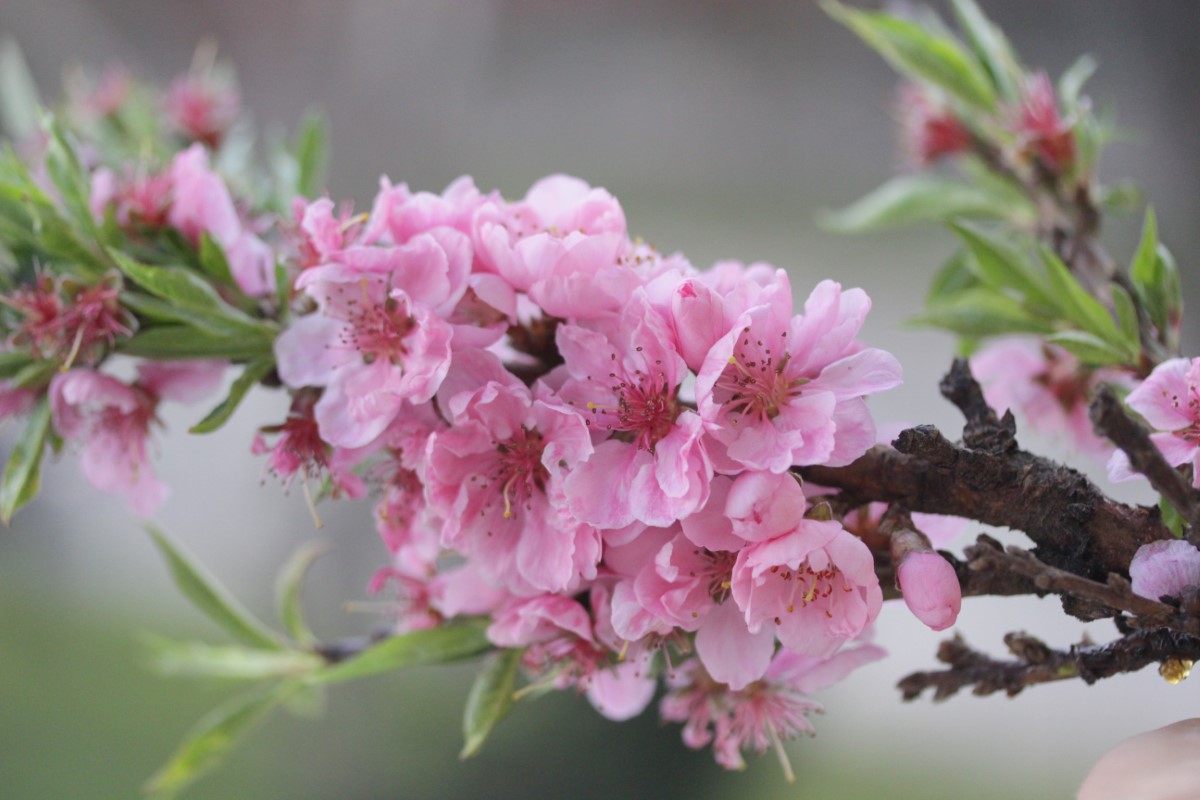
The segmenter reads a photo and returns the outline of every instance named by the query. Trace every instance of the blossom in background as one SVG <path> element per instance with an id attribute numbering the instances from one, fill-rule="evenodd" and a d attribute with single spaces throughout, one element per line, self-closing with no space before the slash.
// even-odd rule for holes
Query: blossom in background
<path id="1" fill-rule="evenodd" d="M 1200 359 L 1177 358 L 1160 363 L 1143 382 L 1131 391 L 1125 400 L 1128 406 L 1142 416 L 1155 432 L 1150 437 L 1171 466 L 1192 465 L 1192 486 L 1200 488 Z M 1126 454 L 1120 450 L 1115 450 L 1107 464 L 1110 480 L 1123 481 L 1136 477 Z"/>
<path id="2" fill-rule="evenodd" d="M 1095 370 L 1084 366 L 1075 356 L 1060 348 L 1027 338 L 1005 338 L 988 344 L 970 359 L 971 370 L 983 387 L 985 399 L 999 415 L 1010 409 L 1031 429 L 1051 437 L 1060 437 L 1081 453 L 1098 458 L 1107 457 L 1113 449 L 1109 442 L 1095 435 L 1088 415 L 1088 406 L 1093 390 L 1103 382 L 1127 383 L 1128 379 L 1122 372 L 1110 369 Z"/>
<path id="3" fill-rule="evenodd" d="M 161 400 L 188 402 L 200 398 L 214 390 L 224 370 L 223 362 L 147 362 L 139 365 L 137 382 L 129 384 L 90 369 L 76 369 L 56 375 L 50 385 L 50 400 L 54 430 L 65 440 L 79 445 L 82 453 L 81 464 L 85 476 L 92 485 L 104 492 L 123 494 L 132 512 L 143 517 L 152 515 L 166 497 L 168 489 L 150 470 L 147 447 L 152 423 L 157 422 L 156 411 Z"/>
<path id="4" fill-rule="evenodd" d="M 1074 165 L 1076 152 L 1073 123 L 1063 119 L 1059 113 L 1057 96 L 1053 85 L 1044 71 L 1038 71 L 1027 78 L 1022 90 L 1021 102 L 1014 113 L 1014 128 L 1019 138 L 1018 146 L 1023 153 L 1037 157 L 1045 167 L 1058 175 L 1067 171 Z"/>
<path id="5" fill-rule="evenodd" d="M 202 144 L 210 149 L 218 148 L 235 121 L 240 109 L 240 98 L 237 88 L 230 81 L 215 75 L 210 71 L 198 72 L 193 71 L 181 76 L 172 83 L 163 98 L 163 107 L 168 121 L 173 130 L 193 142 Z"/>
<path id="6" fill-rule="evenodd" d="M 8 343 L 13 348 L 30 350 L 38 358 L 60 360 L 65 370 L 78 360 L 90 364 L 98 358 L 103 346 L 112 347 L 117 338 L 132 335 L 136 323 L 132 315 L 118 302 L 119 282 L 115 275 L 108 276 L 93 284 L 82 284 L 71 279 L 42 274 L 32 283 L 0 296 L 0 302 L 16 311 L 21 317 Z"/>
<path id="7" fill-rule="evenodd" d="M 971 132 L 948 105 L 932 96 L 928 88 L 915 84 L 904 84 L 900 88 L 895 106 L 905 153 L 912 162 L 919 166 L 927 165 L 944 157 L 966 152 L 971 148 L 973 140 Z"/>
<path id="8" fill-rule="evenodd" d="M 1139 548 L 1131 561 L 1129 569 L 1132 589 L 1138 595 L 1156 600 L 1164 596 L 1181 598 L 1185 589 L 1200 586 L 1200 550 L 1185 540 L 1162 540 L 1149 543 Z"/>

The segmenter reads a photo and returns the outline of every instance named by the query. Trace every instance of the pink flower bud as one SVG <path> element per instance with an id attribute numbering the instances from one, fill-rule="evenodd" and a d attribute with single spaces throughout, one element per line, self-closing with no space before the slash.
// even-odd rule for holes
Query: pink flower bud
<path id="1" fill-rule="evenodd" d="M 961 588 L 956 574 L 951 564 L 933 550 L 912 551 L 903 558 L 897 570 L 897 580 L 905 602 L 912 613 L 922 622 L 935 631 L 943 630 L 954 624 L 961 606 Z"/>

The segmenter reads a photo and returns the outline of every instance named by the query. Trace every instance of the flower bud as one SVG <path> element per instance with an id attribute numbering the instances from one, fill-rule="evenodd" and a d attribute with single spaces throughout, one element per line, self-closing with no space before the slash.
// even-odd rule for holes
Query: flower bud
<path id="1" fill-rule="evenodd" d="M 953 566 L 938 553 L 929 548 L 928 541 L 923 535 L 912 531 L 903 530 L 893 534 L 892 547 L 893 560 L 897 564 L 896 575 L 898 585 L 908 608 L 924 624 L 936 631 L 944 630 L 954 624 L 961 606 L 961 587 Z"/>

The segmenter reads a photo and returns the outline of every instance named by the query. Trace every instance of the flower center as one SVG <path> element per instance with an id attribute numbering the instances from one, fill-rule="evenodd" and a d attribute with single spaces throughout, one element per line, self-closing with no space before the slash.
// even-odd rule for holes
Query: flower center
<path id="1" fill-rule="evenodd" d="M 339 335 L 340 344 L 361 353 L 364 363 L 370 364 L 381 358 L 397 366 L 408 352 L 404 341 L 418 325 L 406 302 L 389 295 L 381 304 L 366 302 L 364 285 L 364 302 L 348 301 L 345 317 L 346 325 Z"/>
<path id="2" fill-rule="evenodd" d="M 774 419 L 791 399 L 801 394 L 801 387 L 809 381 L 802 377 L 791 377 L 786 373 L 791 354 L 784 350 L 781 356 L 762 340 L 752 338 L 751 329 L 747 327 L 735 348 L 734 354 L 714 386 L 716 398 L 729 410 L 741 416 L 749 414 L 763 421 Z M 783 350 L 781 340 L 778 349 Z"/>
<path id="3" fill-rule="evenodd" d="M 500 457 L 491 478 L 493 484 L 499 484 L 504 502 L 504 519 L 512 519 L 516 510 L 523 506 L 527 510 L 531 509 L 531 500 L 535 491 L 544 491 L 550 473 L 541 462 L 544 445 L 544 438 L 539 432 L 522 429 L 506 442 L 498 443 L 496 447 Z"/>

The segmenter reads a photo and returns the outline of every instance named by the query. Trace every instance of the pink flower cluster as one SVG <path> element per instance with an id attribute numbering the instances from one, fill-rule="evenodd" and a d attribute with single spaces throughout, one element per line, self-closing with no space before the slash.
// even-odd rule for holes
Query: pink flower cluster
<path id="1" fill-rule="evenodd" d="M 1200 358 L 1175 358 L 1159 364 L 1143 382 L 1130 392 L 1126 399 L 1127 405 L 1143 417 L 1155 432 L 1150 437 L 1171 466 L 1191 466 L 1192 486 L 1200 488 Z M 1109 478 L 1115 481 L 1129 480 L 1137 476 L 1124 452 L 1116 449 L 1108 463 Z"/>
<path id="2" fill-rule="evenodd" d="M 283 476 L 327 470 L 339 481 L 358 475 L 380 490 L 375 520 L 394 559 L 375 585 L 393 584 L 403 598 L 402 628 L 426 627 L 462 614 L 490 614 L 492 643 L 524 650 L 524 664 L 534 682 L 580 689 L 610 718 L 639 713 L 654 697 L 660 652 L 669 654 L 667 718 L 686 721 L 692 746 L 713 742 L 721 762 L 734 767 L 740 746 L 763 750 L 771 740 L 807 729 L 802 715 L 816 706 L 795 695 L 862 662 L 875 648 L 842 650 L 866 635 L 883 602 L 871 552 L 861 540 L 814 507 L 793 467 L 848 464 L 876 442 L 865 398 L 901 382 L 896 359 L 857 340 L 871 302 L 863 291 L 823 280 L 797 313 L 787 273 L 765 266 L 726 262 L 702 274 L 679 255 L 665 256 L 628 236 L 623 210 L 609 193 L 567 176 L 541 180 L 518 202 L 481 192 L 465 177 L 437 196 L 384 182 L 369 214 L 356 216 L 326 199 L 296 203 L 293 244 L 298 316 L 276 342 L 279 376 L 304 402 L 294 409 L 272 454 L 272 467 Z"/>

